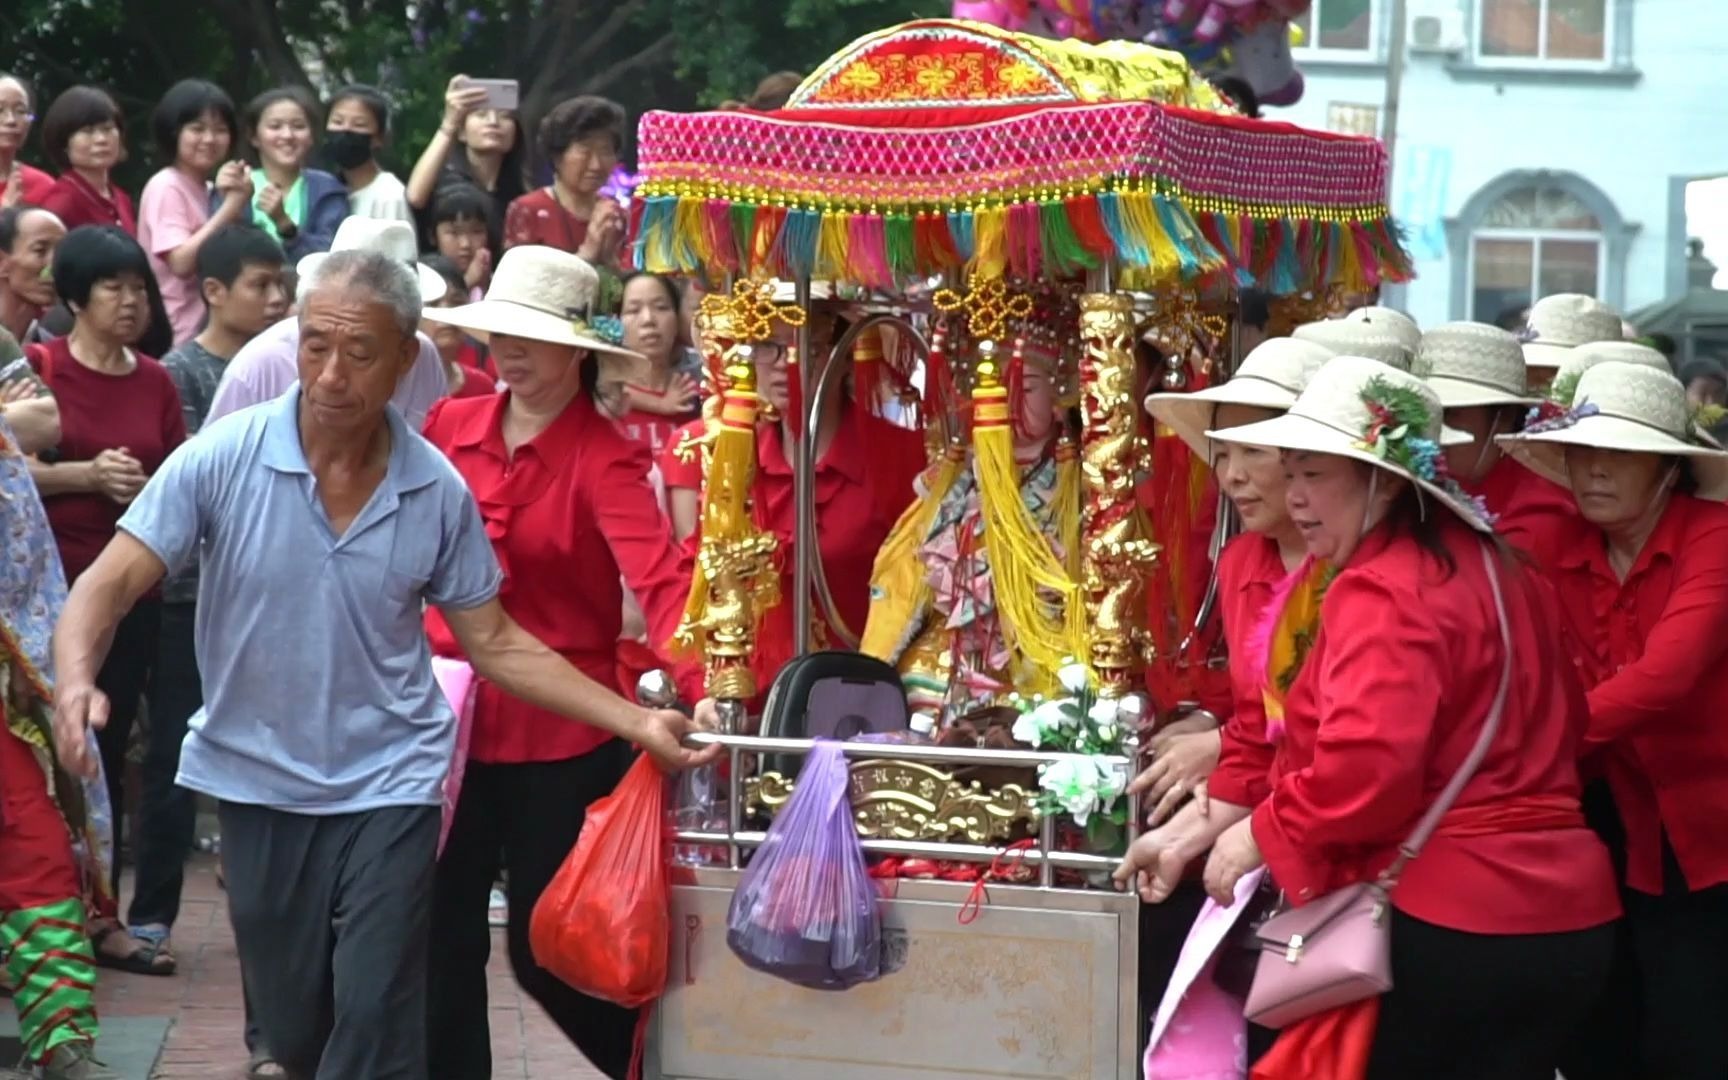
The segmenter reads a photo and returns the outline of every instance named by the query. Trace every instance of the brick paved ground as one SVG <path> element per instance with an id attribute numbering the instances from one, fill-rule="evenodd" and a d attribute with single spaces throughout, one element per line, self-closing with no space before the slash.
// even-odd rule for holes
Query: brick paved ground
<path id="1" fill-rule="evenodd" d="M 155 978 L 102 970 L 97 999 L 102 1015 L 161 1017 L 172 1022 L 153 1080 L 235 1080 L 243 1076 L 246 1057 L 242 1036 L 241 981 L 223 894 L 216 884 L 213 857 L 199 854 L 189 866 L 185 899 L 173 939 L 180 970 L 173 978 Z M 532 1000 L 520 993 L 509 972 L 501 939 L 496 939 L 490 969 L 490 1022 L 494 1051 L 494 1078 L 514 1080 L 601 1080 L 601 1076 L 566 1041 Z"/>

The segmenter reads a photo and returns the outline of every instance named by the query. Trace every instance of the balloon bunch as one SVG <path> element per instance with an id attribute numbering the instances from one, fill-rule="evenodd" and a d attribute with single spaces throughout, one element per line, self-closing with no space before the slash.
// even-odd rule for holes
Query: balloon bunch
<path id="1" fill-rule="evenodd" d="M 980 22 L 1007 30 L 1054 38 L 1074 38 L 1090 42 L 1102 40 L 1092 23 L 1093 6 L 1090 0 L 955 0 L 952 13 L 954 18 Z"/>

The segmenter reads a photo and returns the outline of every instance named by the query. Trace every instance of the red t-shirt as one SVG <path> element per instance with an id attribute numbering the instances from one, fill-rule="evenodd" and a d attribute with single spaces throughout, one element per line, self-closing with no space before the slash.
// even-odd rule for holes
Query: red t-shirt
<path id="1" fill-rule="evenodd" d="M 1728 844 L 1723 843 L 1723 823 L 1728 820 L 1728 745 L 1728 678 L 1728 506 L 1675 494 L 1622 582 L 1610 567 L 1600 530 L 1586 526 L 1562 550 L 1552 574 L 1581 653 L 1576 662 L 1588 688 L 1590 720 L 1586 744 L 1608 749 L 1607 776 L 1627 833 L 1629 887 L 1649 894 L 1663 893 L 1662 839 L 1665 834 L 1691 890 L 1728 883 Z"/>
<path id="2" fill-rule="evenodd" d="M 85 225 L 118 225 L 130 235 L 136 236 L 137 226 L 133 203 L 127 193 L 116 183 L 110 182 L 111 199 L 103 196 L 76 172 L 68 171 L 60 176 L 45 194 L 41 205 L 56 214 L 69 230 Z"/>
<path id="3" fill-rule="evenodd" d="M 676 543 L 647 478 L 649 460 L 645 450 L 625 439 L 585 395 L 579 395 L 547 429 L 509 455 L 503 442 L 502 421 L 510 396 L 500 392 L 485 398 L 445 398 L 432 407 L 424 436 L 445 453 L 470 486 L 506 577 L 499 598 L 506 611 L 526 630 L 605 687 L 618 690 L 616 656 L 622 621 L 622 577 L 643 607 L 651 645 L 668 643 L 681 619 L 693 568 Z M 585 754 L 612 738 L 609 733 L 522 702 L 481 678 L 477 684 L 470 756 L 479 761 L 503 763 L 563 760 Z M 463 659 L 462 649 L 441 613 L 432 607 L 425 622 L 434 654 Z M 693 664 L 671 665 L 682 687 L 696 688 L 699 674 Z"/>
<path id="4" fill-rule="evenodd" d="M 55 183 L 54 179 L 50 174 L 26 164 L 19 163 L 18 167 L 21 180 L 23 204 L 41 206 Z M 8 181 L 5 173 L 0 171 L 0 203 L 3 203 L 7 193 Z"/>
<path id="5" fill-rule="evenodd" d="M 523 245 L 543 245 L 576 254 L 586 237 L 588 222 L 580 220 L 558 203 L 550 188 L 541 188 L 521 196 L 510 203 L 505 216 L 504 245 L 506 249 Z"/>
<path id="6" fill-rule="evenodd" d="M 660 462 L 669 448 L 674 445 L 682 424 L 678 418 L 633 408 L 618 416 L 615 422 L 626 437 L 645 446 L 655 461 Z M 645 390 L 649 395 L 655 392 Z"/>
<path id="7" fill-rule="evenodd" d="M 119 376 L 96 372 L 73 359 L 68 338 L 57 338 L 32 351 L 32 364 L 58 399 L 62 433 L 58 448 L 61 462 L 92 461 L 100 451 L 124 448 L 140 462 L 146 476 L 154 474 L 170 452 L 186 440 L 185 420 L 178 393 L 167 370 L 155 360 L 138 354 L 133 371 Z M 100 493 L 69 493 L 47 496 L 43 501 L 70 582 L 91 564 L 110 540 L 126 508 Z"/>
<path id="8" fill-rule="evenodd" d="M 1370 880 L 1393 861 L 1401 844 L 1471 753 L 1499 689 L 1505 655 L 1478 534 L 1456 520 L 1440 526 L 1457 568 L 1449 577 L 1409 534 L 1370 533 L 1327 589 L 1312 649 L 1287 696 L 1284 735 L 1276 744 L 1269 794 L 1252 813 L 1252 834 L 1278 886 L 1298 905 L 1349 884 Z M 1542 575 L 1500 568 L 1512 648 L 1514 674 L 1498 732 L 1486 756 L 1423 851 L 1409 864 L 1390 900 L 1396 907 L 1425 922 L 1477 934 L 1535 934 L 1577 930 L 1608 923 L 1621 912 L 1607 851 L 1582 818 L 1577 760 L 1591 712 L 1563 648 L 1558 604 Z"/>
<path id="9" fill-rule="evenodd" d="M 459 363 L 460 372 L 462 376 L 462 383 L 450 396 L 456 398 L 487 396 L 497 393 L 497 387 L 494 379 L 474 367 Z"/>

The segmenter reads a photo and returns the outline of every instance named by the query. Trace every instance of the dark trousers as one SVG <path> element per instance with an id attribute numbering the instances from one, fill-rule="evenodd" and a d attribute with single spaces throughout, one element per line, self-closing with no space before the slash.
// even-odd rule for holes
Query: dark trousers
<path id="1" fill-rule="evenodd" d="M 134 892 L 127 921 L 134 926 L 154 924 L 172 927 L 180 908 L 185 862 L 196 838 L 196 800 L 192 792 L 175 784 L 188 720 L 204 704 L 194 645 L 195 604 L 166 602 L 162 606 L 156 659 L 149 690 L 150 721 L 142 779 L 136 847 Z"/>
<path id="2" fill-rule="evenodd" d="M 396 807 L 321 817 L 240 804 L 219 805 L 229 904 L 246 993 L 265 1046 L 295 1080 L 426 1080 L 427 964 L 432 878 L 440 820 L 438 807 Z"/>
<path id="3" fill-rule="evenodd" d="M 1367 1073 L 1368 1080 L 1554 1080 L 1558 1059 L 1599 995 L 1610 969 L 1615 938 L 1612 925 L 1565 933 L 1522 935 L 1481 935 L 1452 930 L 1423 922 L 1394 909 L 1391 931 L 1393 990 L 1383 996 Z M 1251 1026 L 1250 1051 L 1255 1059 L 1269 1049 L 1277 1033 Z"/>
<path id="4" fill-rule="evenodd" d="M 122 841 L 125 836 L 125 783 L 127 750 L 156 653 L 162 603 L 158 599 L 139 600 L 117 626 L 108 656 L 97 674 L 96 685 L 110 700 L 110 714 L 107 724 L 97 735 L 112 815 L 113 836 L 112 885 L 115 897 L 119 895 Z"/>
<path id="5" fill-rule="evenodd" d="M 1640 1043 L 1640 1080 L 1721 1080 L 1728 1075 L 1728 1036 L 1722 1024 L 1728 1013 L 1728 885 L 1719 885 L 1696 891 L 1670 890 L 1663 897 L 1626 892 L 1627 920 L 1645 1005 Z"/>
<path id="6" fill-rule="evenodd" d="M 492 940 L 487 918 L 488 896 L 502 869 L 508 872 L 507 952 L 518 984 L 539 1003 L 572 1043 L 605 1075 L 622 1080 L 629 1070 L 637 1012 L 580 994 L 535 963 L 529 943 L 529 923 L 534 905 L 577 841 L 589 804 L 612 792 L 626 769 L 628 748 L 615 740 L 583 757 L 546 763 L 496 764 L 469 761 L 451 829 L 436 870 L 432 909 L 430 1058 L 434 1080 L 473 1080 L 491 1076 L 491 1048 L 487 1017 L 487 964 Z"/>

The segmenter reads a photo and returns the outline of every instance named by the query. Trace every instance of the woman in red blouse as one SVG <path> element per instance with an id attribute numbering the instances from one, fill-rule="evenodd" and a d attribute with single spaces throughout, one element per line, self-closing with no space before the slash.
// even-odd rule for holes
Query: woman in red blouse
<path id="1" fill-rule="evenodd" d="M 129 347 L 155 318 L 167 323 L 144 250 L 118 227 L 85 227 L 73 230 L 60 243 L 53 260 L 53 277 L 59 296 L 76 318 L 70 334 L 30 348 L 33 367 L 58 400 L 62 435 L 56 451 L 31 462 L 31 473 L 43 500 L 69 583 L 89 567 L 113 536 L 122 513 L 170 452 L 186 439 L 184 415 L 172 378 L 156 360 Z M 160 594 L 152 592 L 121 620 L 97 683 L 113 705 L 99 738 L 112 812 L 116 851 L 124 829 L 126 751 L 159 636 Z M 115 927 L 97 928 L 97 962 L 146 974 L 171 975 L 175 961 L 155 944 L 136 939 Z M 115 891 L 118 896 L 118 863 L 115 859 Z"/>
<path id="2" fill-rule="evenodd" d="M 1552 1079 L 1557 1058 L 1606 981 L 1618 908 L 1606 851 L 1582 820 L 1576 760 L 1586 718 L 1582 693 L 1567 676 L 1555 603 L 1538 577 L 1522 573 L 1492 537 L 1489 522 L 1440 468 L 1441 405 L 1423 381 L 1374 360 L 1339 356 L 1323 365 L 1285 417 L 1210 434 L 1218 440 L 1283 448 L 1289 483 L 1285 501 L 1312 558 L 1312 613 L 1302 610 L 1299 589 L 1278 600 L 1259 677 L 1268 712 L 1264 733 L 1228 727 L 1208 806 L 1192 804 L 1134 844 L 1118 875 L 1155 902 L 1167 896 L 1186 865 L 1208 850 L 1206 890 L 1221 903 L 1230 903 L 1239 877 L 1263 866 L 1295 907 L 1386 871 L 1410 831 L 1469 756 L 1501 690 L 1508 636 L 1514 674 L 1495 740 L 1433 837 L 1390 893 L 1393 990 L 1347 1010 L 1370 1021 L 1379 1013 L 1364 1074 L 1374 1080 Z M 1262 1065 L 1279 1079 L 1313 1075 L 1281 1065 L 1317 1028 L 1306 1020 L 1291 1026 Z M 1239 755 L 1271 763 L 1265 772 L 1235 764 Z M 1504 615 L 1499 614 L 1490 574 L 1502 581 Z"/>
<path id="3" fill-rule="evenodd" d="M 132 198 L 111 179 L 112 170 L 126 159 L 124 115 L 108 93 L 91 86 L 75 86 L 58 95 L 43 117 L 43 153 L 60 174 L 40 204 L 57 215 L 69 231 L 83 225 L 114 225 L 135 236 L 136 218 Z"/>
<path id="4" fill-rule="evenodd" d="M 53 178 L 40 170 L 17 160 L 17 155 L 27 140 L 34 118 L 33 90 L 20 77 L 0 71 L 0 210 L 24 204 L 38 205 L 53 185 Z"/>
<path id="5" fill-rule="evenodd" d="M 626 115 L 621 105 L 602 97 L 580 96 L 558 103 L 541 119 L 537 134 L 538 149 L 553 171 L 553 184 L 524 194 L 510 204 L 505 217 L 505 248 L 534 243 L 578 254 L 596 268 L 615 268 L 627 221 L 619 203 L 600 194 L 622 152 Z"/>
<path id="6" fill-rule="evenodd" d="M 647 480 L 649 456 L 596 410 L 595 353 L 618 352 L 570 314 L 587 310 L 597 280 L 594 270 L 574 255 L 535 245 L 506 252 L 483 302 L 425 312 L 426 319 L 456 326 L 487 341 L 505 392 L 486 397 L 443 400 L 429 414 L 424 435 L 444 451 L 472 488 L 506 577 L 500 597 L 510 615 L 598 682 L 613 687 L 624 583 L 641 599 L 653 642 L 668 642 L 682 612 L 691 576 Z M 598 729 L 575 724 L 509 696 L 482 680 L 475 691 L 469 761 L 449 836 L 436 871 L 432 928 L 432 1076 L 460 1080 L 491 1075 L 486 1009 L 489 892 L 502 867 L 509 872 L 507 945 L 516 977 L 583 1053 L 609 1076 L 623 1078 L 629 1067 L 636 1013 L 577 993 L 535 964 L 528 942 L 529 917 L 537 900 L 577 840 L 588 804 L 612 791 L 627 765 L 628 748 Z M 462 650 L 441 615 L 432 610 L 426 622 L 434 655 L 461 660 Z"/>
<path id="7" fill-rule="evenodd" d="M 1644 995 L 1639 1046 L 1643 1076 L 1695 1080 L 1728 1076 L 1728 1043 L 1719 1026 L 1728 1004 L 1728 730 L 1720 721 L 1728 705 L 1728 506 L 1728 455 L 1703 439 L 1691 419 L 1682 384 L 1664 369 L 1610 361 L 1591 367 L 1579 378 L 1570 413 L 1506 440 L 1514 456 L 1544 477 L 1570 488 L 1585 524 L 1561 553 L 1553 571 L 1580 654 L 1575 660 L 1588 688 L 1589 723 L 1584 746 L 1601 757 L 1625 831 L 1628 926 Z"/>

